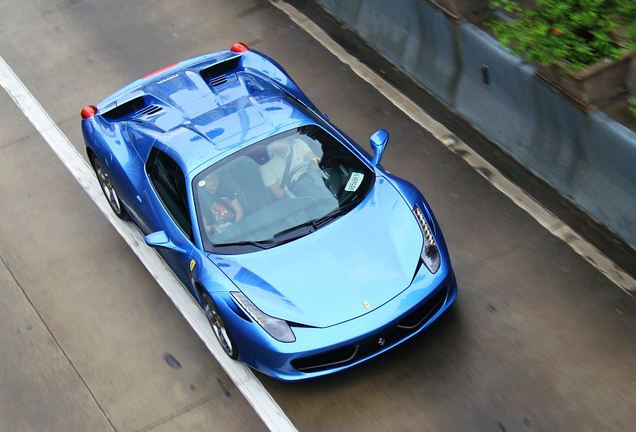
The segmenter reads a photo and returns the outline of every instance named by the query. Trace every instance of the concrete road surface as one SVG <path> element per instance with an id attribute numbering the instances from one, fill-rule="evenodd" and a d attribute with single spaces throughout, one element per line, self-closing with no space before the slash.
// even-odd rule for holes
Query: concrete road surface
<path id="1" fill-rule="evenodd" d="M 424 333 L 392 351 L 352 370 L 325 378 L 291 384 L 257 376 L 300 431 L 631 431 L 636 423 L 636 302 L 543 228 L 460 159 L 403 114 L 267 1 L 195 0 L 100 1 L 96 0 L 4 0 L 0 6 L 0 56 L 8 63 L 76 148 L 83 152 L 79 111 L 142 75 L 182 59 L 228 47 L 238 39 L 278 60 L 333 122 L 365 147 L 375 129 L 387 128 L 392 136 L 383 161 L 385 168 L 412 181 L 424 192 L 443 228 L 459 282 L 460 294 L 453 309 Z M 0 431 L 263 431 L 266 427 L 142 265 L 4 91 L 0 94 Z"/>

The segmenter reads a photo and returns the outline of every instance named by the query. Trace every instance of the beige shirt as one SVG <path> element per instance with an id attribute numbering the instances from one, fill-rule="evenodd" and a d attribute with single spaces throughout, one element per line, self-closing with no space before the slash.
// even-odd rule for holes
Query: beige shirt
<path id="1" fill-rule="evenodd" d="M 269 161 L 260 167 L 261 174 L 264 185 L 268 187 L 281 182 L 286 163 L 286 158 L 275 153 Z M 293 139 L 293 153 L 290 165 L 289 172 L 291 172 L 302 163 L 306 161 L 305 156 L 311 151 L 308 145 L 303 141 L 299 139 Z M 299 172 L 294 174 L 294 178 L 290 179 L 293 181 L 304 172 Z"/>

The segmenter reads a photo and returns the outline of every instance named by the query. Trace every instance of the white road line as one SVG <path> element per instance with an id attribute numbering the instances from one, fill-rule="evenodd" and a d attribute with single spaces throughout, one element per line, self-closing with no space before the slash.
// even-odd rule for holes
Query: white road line
<path id="1" fill-rule="evenodd" d="M 509 180 L 444 126 L 432 118 L 420 107 L 353 56 L 348 53 L 324 31 L 294 7 L 282 1 L 271 1 L 273 5 L 288 15 L 290 19 L 315 39 L 360 77 L 374 87 L 394 105 L 431 134 L 449 149 L 462 158 L 500 191 L 531 216 L 551 233 L 563 241 L 611 281 L 632 296 L 636 293 L 636 280 L 630 276 L 562 221 L 545 209 L 530 196 Z"/>
<path id="2" fill-rule="evenodd" d="M 9 95 L 90 197 L 131 248 L 195 331 L 265 424 L 271 431 L 290 432 L 298 431 L 248 367 L 227 357 L 213 335 L 212 331 L 203 312 L 155 250 L 147 246 L 143 236 L 132 223 L 123 222 L 114 215 L 105 199 L 90 167 L 4 60 L 0 56 L 0 84 Z"/>

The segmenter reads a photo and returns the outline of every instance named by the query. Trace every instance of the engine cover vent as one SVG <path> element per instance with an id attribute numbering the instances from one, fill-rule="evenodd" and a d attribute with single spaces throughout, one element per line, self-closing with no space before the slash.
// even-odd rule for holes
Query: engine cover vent
<path id="1" fill-rule="evenodd" d="M 149 105 L 149 106 L 142 108 L 144 109 L 139 110 L 137 114 L 140 115 L 147 115 L 147 116 L 155 114 L 163 110 L 164 109 L 160 106 L 156 105 Z"/>
<path id="2" fill-rule="evenodd" d="M 210 85 L 214 86 L 218 86 L 223 84 L 227 82 L 227 75 L 221 75 L 216 77 L 215 77 L 210 80 Z"/>

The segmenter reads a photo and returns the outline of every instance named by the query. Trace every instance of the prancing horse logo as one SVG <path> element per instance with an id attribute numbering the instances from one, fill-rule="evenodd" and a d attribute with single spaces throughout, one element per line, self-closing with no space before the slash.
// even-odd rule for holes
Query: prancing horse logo
<path id="1" fill-rule="evenodd" d="M 378 340 L 378 345 L 382 347 L 384 347 L 386 342 L 387 341 L 383 338 L 381 336 Z"/>

